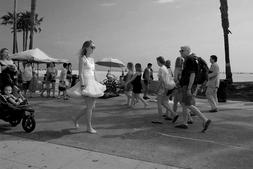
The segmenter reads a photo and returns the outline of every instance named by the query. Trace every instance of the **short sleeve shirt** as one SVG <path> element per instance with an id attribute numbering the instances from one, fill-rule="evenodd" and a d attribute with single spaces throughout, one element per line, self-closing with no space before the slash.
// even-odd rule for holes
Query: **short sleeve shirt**
<path id="1" fill-rule="evenodd" d="M 195 75 L 197 74 L 198 70 L 198 65 L 194 57 L 190 56 L 187 56 L 184 62 L 183 70 L 182 71 L 182 75 L 180 80 L 180 84 L 181 86 L 185 86 L 189 84 L 190 78 L 191 73 L 195 73 Z"/>

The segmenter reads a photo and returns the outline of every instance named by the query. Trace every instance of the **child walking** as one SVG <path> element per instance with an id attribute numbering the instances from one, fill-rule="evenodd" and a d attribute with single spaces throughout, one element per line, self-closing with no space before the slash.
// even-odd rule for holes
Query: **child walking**
<path id="1" fill-rule="evenodd" d="M 133 87 L 131 103 L 130 107 L 133 108 L 133 107 L 135 103 L 135 102 L 140 100 L 144 105 L 144 109 L 145 108 L 149 105 L 147 103 L 140 95 L 142 92 L 142 81 L 141 83 L 142 71 L 141 65 L 140 63 L 136 63 L 135 65 L 135 69 L 136 71 L 132 78 L 127 82 L 126 83 L 125 85 L 129 85 L 127 84 L 131 83 Z"/>

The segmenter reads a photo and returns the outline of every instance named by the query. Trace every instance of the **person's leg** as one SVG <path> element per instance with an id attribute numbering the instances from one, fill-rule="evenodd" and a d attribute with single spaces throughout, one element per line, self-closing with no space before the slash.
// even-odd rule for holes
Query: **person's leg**
<path id="1" fill-rule="evenodd" d="M 216 105 L 215 94 L 215 89 L 213 89 L 209 87 L 208 87 L 206 91 L 206 96 L 211 107 L 211 110 L 216 110 L 217 109 Z"/>
<path id="2" fill-rule="evenodd" d="M 136 94 L 134 93 L 132 93 L 131 100 L 130 98 L 131 102 L 130 107 L 133 108 L 134 104 L 135 106 Z"/>
<path id="3" fill-rule="evenodd" d="M 68 100 L 67 93 L 66 92 L 66 88 L 63 92 L 63 96 L 64 100 Z"/>
<path id="4" fill-rule="evenodd" d="M 52 82 L 52 85 L 53 97 L 55 97 L 55 82 Z"/>
<path id="5" fill-rule="evenodd" d="M 47 93 L 47 97 L 50 97 L 50 82 L 46 82 L 46 87 Z"/>
<path id="6" fill-rule="evenodd" d="M 143 96 L 144 99 L 147 98 L 147 87 L 148 89 L 147 85 L 148 85 L 144 80 L 144 87 L 143 85 L 144 89 Z"/>
<path id="7" fill-rule="evenodd" d="M 92 134 L 96 133 L 96 132 L 95 128 L 94 130 L 91 123 L 92 119 L 92 116 L 93 110 L 95 106 L 95 98 L 92 98 L 88 97 L 87 100 L 86 104 L 87 102 L 87 132 L 92 133 Z"/>
<path id="8" fill-rule="evenodd" d="M 85 107 L 85 109 L 84 107 L 76 117 L 72 117 L 72 119 L 76 128 L 79 128 L 78 120 L 87 113 L 87 107 Z"/>
<path id="9" fill-rule="evenodd" d="M 146 108 L 148 105 L 146 101 L 141 97 L 139 93 L 137 94 L 136 95 L 137 100 L 142 100 L 140 101 L 144 104 L 144 108 Z"/>
<path id="10" fill-rule="evenodd" d="M 158 114 L 158 118 L 161 119 L 163 114 L 162 109 L 162 97 L 163 96 L 159 95 L 157 97 L 157 104 Z"/>
<path id="11" fill-rule="evenodd" d="M 183 103 L 181 103 L 182 107 L 182 114 L 183 120 L 182 124 L 177 125 L 174 127 L 178 128 L 187 129 L 188 127 L 188 122 L 187 124 L 188 120 L 187 106 Z"/>
<path id="12" fill-rule="evenodd" d="M 172 117 L 176 116 L 176 114 L 171 108 L 169 104 L 169 96 L 163 96 L 162 99 L 162 104 L 166 109 L 166 116 L 168 117 Z"/>
<path id="13" fill-rule="evenodd" d="M 205 132 L 208 128 L 211 122 L 211 120 L 210 120 L 204 116 L 196 106 L 192 105 L 188 107 L 188 108 L 199 116 L 203 122 L 203 128 L 202 132 Z"/>
<path id="14" fill-rule="evenodd" d="M 131 93 L 130 91 L 125 91 L 125 94 L 127 98 L 127 103 L 125 103 L 129 106 L 130 106 L 131 96 L 132 98 Z"/>
<path id="15" fill-rule="evenodd" d="M 60 89 L 58 87 L 58 94 L 57 98 L 60 99 Z"/>

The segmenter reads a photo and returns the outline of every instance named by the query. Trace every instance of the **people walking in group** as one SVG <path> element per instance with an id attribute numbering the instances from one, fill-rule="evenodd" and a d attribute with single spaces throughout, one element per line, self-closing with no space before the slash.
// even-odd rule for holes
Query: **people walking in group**
<path id="1" fill-rule="evenodd" d="M 131 103 L 130 107 L 133 108 L 135 104 L 135 102 L 138 102 L 139 100 L 144 104 L 144 108 L 145 108 L 149 105 L 148 104 L 140 95 L 142 92 L 142 68 L 140 63 L 136 63 L 135 66 L 135 73 L 132 78 L 128 81 L 126 82 L 125 86 L 126 86 L 130 83 L 131 83 L 133 87 L 132 94 Z"/>
<path id="2" fill-rule="evenodd" d="M 189 128 L 188 127 L 188 116 L 187 109 L 189 109 L 194 113 L 200 117 L 203 122 L 203 126 L 202 132 L 205 132 L 208 128 L 211 122 L 211 120 L 209 119 L 202 113 L 200 111 L 195 105 L 195 99 L 193 94 L 192 93 L 195 89 L 196 88 L 196 84 L 194 84 L 195 78 L 196 75 L 198 71 L 198 67 L 197 63 L 194 58 L 190 55 L 191 51 L 190 47 L 186 46 L 182 46 L 179 52 L 184 59 L 184 64 L 180 81 L 180 85 L 182 86 L 182 99 L 181 103 L 183 110 L 182 114 L 183 116 L 183 123 L 179 125 L 178 125 L 174 127 L 185 129 Z"/>
<path id="3" fill-rule="evenodd" d="M 158 77 L 158 85 L 157 100 L 158 116 L 157 120 L 152 121 L 152 123 L 160 124 L 164 123 L 162 121 L 163 114 L 162 109 L 163 106 L 166 109 L 165 120 L 172 120 L 173 123 L 177 120 L 178 116 L 170 107 L 169 103 L 169 98 L 170 94 L 168 94 L 168 91 L 174 89 L 175 87 L 175 83 L 172 76 L 171 75 L 165 65 L 165 59 L 161 56 L 160 56 L 156 58 L 158 66 L 159 66 Z"/>
<path id="4" fill-rule="evenodd" d="M 146 68 L 144 69 L 143 78 L 144 86 L 143 95 L 143 99 L 148 100 L 146 99 L 150 99 L 148 96 L 149 86 L 151 82 L 153 79 L 153 75 L 152 64 L 150 63 L 148 63 Z"/>
<path id="5" fill-rule="evenodd" d="M 83 98 L 83 100 L 86 106 L 77 116 L 72 118 L 75 126 L 77 129 L 79 126 L 78 121 L 82 116 L 86 115 L 86 118 L 87 132 L 94 134 L 96 131 L 92 126 L 91 122 L 92 120 L 92 114 L 95 107 L 95 102 L 97 97 L 100 97 L 104 95 L 104 91 L 106 90 L 106 86 L 105 86 L 95 80 L 95 66 L 94 59 L 92 55 L 95 49 L 95 45 L 93 41 L 89 40 L 84 42 L 80 52 L 79 61 L 79 73 L 80 81 L 74 86 L 68 90 L 69 95 L 71 96 L 75 96 L 79 98 Z"/>
<path id="6" fill-rule="evenodd" d="M 128 62 L 127 65 L 127 70 L 128 70 L 126 75 L 124 77 L 124 94 L 125 94 L 127 98 L 127 102 L 126 105 L 130 107 L 131 105 L 132 91 L 133 87 L 131 83 L 125 84 L 132 79 L 134 72 L 134 66 L 132 62 Z"/>
<path id="7" fill-rule="evenodd" d="M 218 110 L 217 106 L 218 104 L 217 93 L 219 86 L 219 81 L 220 83 L 219 76 L 219 67 L 217 63 L 217 56 L 215 55 L 211 55 L 210 58 L 210 62 L 211 64 L 208 75 L 208 81 L 206 85 L 207 87 L 206 92 L 206 96 L 211 107 L 211 111 L 210 109 L 209 112 L 217 112 Z"/>

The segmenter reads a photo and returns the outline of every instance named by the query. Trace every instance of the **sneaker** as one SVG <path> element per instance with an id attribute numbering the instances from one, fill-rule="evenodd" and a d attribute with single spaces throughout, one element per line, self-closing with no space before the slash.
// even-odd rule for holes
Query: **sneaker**
<path id="1" fill-rule="evenodd" d="M 214 113 L 219 111 L 217 109 L 213 109 L 208 111 L 211 113 Z"/>
<path id="2" fill-rule="evenodd" d="M 184 124 L 179 124 L 181 125 L 176 125 L 175 128 L 186 129 L 188 129 L 188 126 Z"/>
<path id="3" fill-rule="evenodd" d="M 163 119 L 171 121 L 172 119 L 173 118 L 167 116 Z"/>
<path id="4" fill-rule="evenodd" d="M 190 120 L 186 123 L 189 124 L 193 124 L 193 121 L 190 121 Z"/>
<path id="5" fill-rule="evenodd" d="M 154 124 L 164 124 L 162 122 L 157 120 L 158 121 L 150 121 Z"/>
<path id="6" fill-rule="evenodd" d="M 145 96 L 143 96 L 143 99 L 146 100 L 151 99 L 149 97 Z"/>
<path id="7" fill-rule="evenodd" d="M 212 121 L 208 119 L 204 124 L 204 127 L 202 131 L 200 131 L 204 133 L 208 128 L 211 122 Z"/>
<path id="8" fill-rule="evenodd" d="M 180 115 L 175 115 L 177 116 L 174 116 L 173 120 L 172 118 L 172 123 L 175 123 L 177 120 L 179 116 Z"/>

